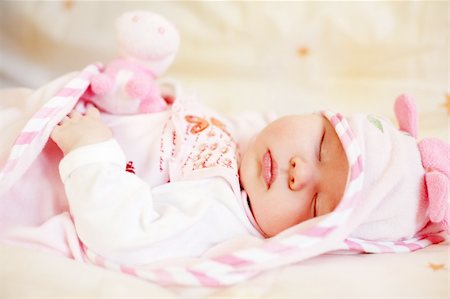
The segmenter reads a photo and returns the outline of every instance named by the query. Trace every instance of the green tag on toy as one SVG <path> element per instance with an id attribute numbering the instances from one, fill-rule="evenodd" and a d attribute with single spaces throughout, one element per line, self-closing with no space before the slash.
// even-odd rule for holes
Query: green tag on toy
<path id="1" fill-rule="evenodd" d="M 379 119 L 374 116 L 370 115 L 367 116 L 369 122 L 373 124 L 376 127 L 383 133 L 384 133 L 384 131 L 382 123 Z"/>

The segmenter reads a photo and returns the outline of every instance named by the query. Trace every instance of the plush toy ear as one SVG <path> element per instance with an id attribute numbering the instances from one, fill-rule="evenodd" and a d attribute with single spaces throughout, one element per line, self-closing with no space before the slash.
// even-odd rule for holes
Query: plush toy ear
<path id="1" fill-rule="evenodd" d="M 432 171 L 425 174 L 425 179 L 427 190 L 429 205 L 428 211 L 430 220 L 435 223 L 443 221 L 447 214 L 448 206 L 447 201 L 449 180 L 445 175 L 436 171 Z"/>
<path id="2" fill-rule="evenodd" d="M 394 108 L 397 119 L 398 119 L 400 130 L 407 132 L 416 139 L 417 137 L 417 119 L 416 106 L 412 97 L 406 94 L 401 94 L 396 100 Z"/>
<path id="3" fill-rule="evenodd" d="M 444 142 L 436 138 L 427 138 L 420 141 L 418 145 L 422 161 L 423 168 L 438 171 L 447 176 L 448 180 L 450 180 L 450 146 Z"/>
<path id="4" fill-rule="evenodd" d="M 449 191 L 450 175 L 450 171 L 449 167 L 450 163 L 450 147 L 444 142 L 435 138 L 428 138 L 419 142 L 418 146 L 420 153 L 423 167 L 427 171 L 425 175 L 425 182 L 427 190 L 427 195 L 429 203 L 428 213 L 431 221 L 436 223 L 445 222 L 448 231 L 450 232 L 449 223 L 449 207 L 447 201 Z"/>

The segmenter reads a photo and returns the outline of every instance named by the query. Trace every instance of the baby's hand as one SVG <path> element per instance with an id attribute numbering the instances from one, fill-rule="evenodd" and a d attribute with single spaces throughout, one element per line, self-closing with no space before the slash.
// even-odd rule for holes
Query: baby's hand
<path id="1" fill-rule="evenodd" d="M 79 112 L 74 110 L 59 123 L 54 129 L 51 135 L 52 140 L 58 145 L 65 155 L 76 148 L 86 145 L 92 144 L 108 140 L 112 137 L 112 130 L 100 120 L 100 113 L 95 107 L 91 106 L 86 111 L 85 115 L 81 115 Z"/>

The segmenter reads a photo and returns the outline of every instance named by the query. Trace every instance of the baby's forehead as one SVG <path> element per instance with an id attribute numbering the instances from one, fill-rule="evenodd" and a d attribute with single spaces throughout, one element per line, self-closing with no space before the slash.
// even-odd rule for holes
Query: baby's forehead
<path id="1" fill-rule="evenodd" d="M 313 124 L 322 125 L 328 128 L 330 128 L 334 130 L 333 124 L 330 121 L 326 116 L 319 112 L 313 112 L 315 113 L 304 114 L 300 114 L 299 117 L 300 120 L 306 123 L 310 123 Z"/>
<path id="2" fill-rule="evenodd" d="M 284 120 L 289 121 L 319 121 L 326 120 L 328 121 L 326 117 L 324 116 L 319 112 L 315 113 L 308 113 L 290 114 L 284 115 L 275 120 L 276 121 Z"/>
<path id="3" fill-rule="evenodd" d="M 283 131 L 288 129 L 303 130 L 299 132 L 306 132 L 312 130 L 316 130 L 322 127 L 332 127 L 332 125 L 326 117 L 319 113 L 311 113 L 307 114 L 294 114 L 284 115 L 276 119 L 267 125 L 275 130 L 281 130 Z"/>

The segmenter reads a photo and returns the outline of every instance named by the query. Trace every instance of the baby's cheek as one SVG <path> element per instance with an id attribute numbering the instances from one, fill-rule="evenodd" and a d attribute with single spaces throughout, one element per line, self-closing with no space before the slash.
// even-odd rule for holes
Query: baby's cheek
<path id="1" fill-rule="evenodd" d="M 325 201 L 323 205 L 324 206 L 319 213 L 319 215 L 324 215 L 333 212 L 337 204 L 331 203 L 327 200 L 323 200 Z"/>

